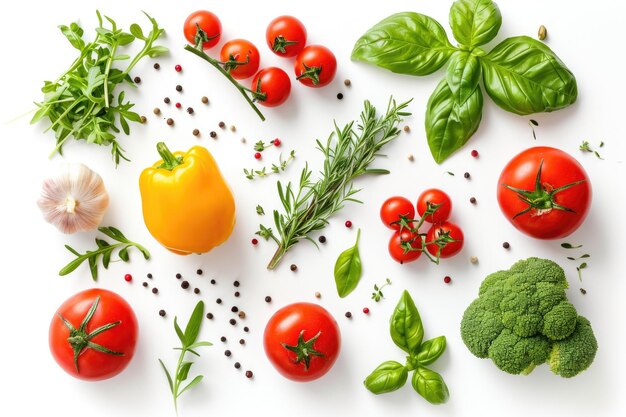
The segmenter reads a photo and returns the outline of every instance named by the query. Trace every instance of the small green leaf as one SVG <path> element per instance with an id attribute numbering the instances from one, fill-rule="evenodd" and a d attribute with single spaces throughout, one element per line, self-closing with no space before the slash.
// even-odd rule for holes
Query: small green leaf
<path id="1" fill-rule="evenodd" d="M 575 249 L 580 248 L 583 246 L 582 244 L 578 245 L 574 245 L 570 243 L 564 242 L 565 243 L 561 243 L 561 247 L 567 249 Z"/>
<path id="2" fill-rule="evenodd" d="M 186 348 L 190 351 L 193 349 L 200 347 L 208 347 L 213 345 L 212 343 L 205 341 L 199 341 L 201 342 L 196 342 Z M 197 353 L 196 354 L 197 356 Z"/>
<path id="3" fill-rule="evenodd" d="M 94 280 L 92 281 L 97 281 L 98 276 L 97 257 L 98 256 L 91 256 L 88 258 L 88 262 L 92 279 Z"/>
<path id="4" fill-rule="evenodd" d="M 177 335 L 183 346 L 185 346 L 185 336 L 177 322 L 177 317 L 175 317 L 174 320 L 174 327 Z"/>
<path id="5" fill-rule="evenodd" d="M 174 394 L 173 380 L 169 372 L 161 359 L 158 359 L 158 360 L 162 367 L 166 375 L 170 389 L 171 393 Z"/>
<path id="6" fill-rule="evenodd" d="M 199 301 L 196 305 L 191 315 L 186 327 L 184 334 L 184 341 L 183 345 L 188 347 L 194 344 L 196 340 L 199 333 L 203 317 L 204 305 L 204 301 Z"/>
<path id="7" fill-rule="evenodd" d="M 179 397 L 187 390 L 198 384 L 203 378 L 203 376 L 202 375 L 198 375 L 186 386 L 180 391 L 176 397 Z"/>
<path id="8" fill-rule="evenodd" d="M 341 253 L 337 259 L 334 269 L 334 276 L 338 294 L 341 298 L 345 297 L 355 289 L 359 282 L 362 274 L 362 266 L 358 246 L 360 235 L 360 228 L 357 233 L 357 237 L 355 245 Z"/>
<path id="9" fill-rule="evenodd" d="M 153 46 L 153 47 L 149 49 L 147 53 L 150 58 L 155 58 L 163 55 L 169 52 L 169 48 L 162 46 Z"/>
<path id="10" fill-rule="evenodd" d="M 445 350 L 446 346 L 446 340 L 445 336 L 440 336 L 433 339 L 428 340 L 421 344 L 419 351 L 416 358 L 419 364 L 423 366 L 431 364 L 441 356 Z"/>
<path id="11" fill-rule="evenodd" d="M 125 262 L 129 262 L 128 246 L 123 248 L 119 251 L 118 255 L 122 261 L 123 260 Z"/>
<path id="12" fill-rule="evenodd" d="M 264 215 L 265 213 L 263 207 L 259 205 L 257 205 L 256 208 L 256 213 L 259 215 Z"/>
<path id="13" fill-rule="evenodd" d="M 186 380 L 191 367 L 193 363 L 194 362 L 184 361 L 181 365 L 178 372 L 176 377 L 178 381 L 182 382 Z"/>
<path id="14" fill-rule="evenodd" d="M 369 391 L 375 394 L 380 394 L 394 391 L 404 386 L 408 377 L 408 371 L 406 367 L 395 361 L 388 361 L 383 363 L 379 366 L 365 379 L 364 384 Z"/>
<path id="15" fill-rule="evenodd" d="M 419 313 L 408 291 L 404 290 L 403 294 L 395 308 L 390 320 L 390 331 L 391 337 L 395 344 L 400 348 L 411 355 L 417 354 L 423 338 L 424 331 Z"/>
<path id="16" fill-rule="evenodd" d="M 412 385 L 415 391 L 421 395 L 424 399 L 433 404 L 443 404 L 448 400 L 449 396 L 448 388 L 440 374 L 429 369 L 421 366 L 414 371 L 412 378 Z"/>

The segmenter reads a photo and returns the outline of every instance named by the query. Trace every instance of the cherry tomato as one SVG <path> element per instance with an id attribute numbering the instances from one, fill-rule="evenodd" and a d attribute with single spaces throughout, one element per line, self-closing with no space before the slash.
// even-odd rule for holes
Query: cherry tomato
<path id="1" fill-rule="evenodd" d="M 242 39 L 236 39 L 227 42 L 223 45 L 220 54 L 220 61 L 225 62 L 224 69 L 232 75 L 236 79 L 244 79 L 252 76 L 258 71 L 260 60 L 259 50 L 249 41 Z"/>
<path id="2" fill-rule="evenodd" d="M 327 310 L 316 304 L 300 302 L 288 305 L 277 311 L 269 320 L 264 331 L 264 346 L 266 355 L 272 364 L 284 377 L 296 381 L 310 381 L 321 377 L 331 369 L 339 353 L 341 342 L 340 332 L 337 323 Z"/>
<path id="3" fill-rule="evenodd" d="M 294 68 L 297 79 L 304 85 L 315 88 L 322 87 L 330 83 L 334 78 L 337 67 L 337 62 L 333 53 L 326 47 L 319 45 L 309 45 L 302 50 L 297 56 Z"/>
<path id="4" fill-rule="evenodd" d="M 56 362 L 69 374 L 80 379 L 93 381 L 111 378 L 124 370 L 133 357 L 137 338 L 137 320 L 132 308 L 124 299 L 115 293 L 101 289 L 90 289 L 78 293 L 66 300 L 58 309 L 51 322 L 49 330 L 49 347 Z"/>
<path id="5" fill-rule="evenodd" d="M 428 189 L 421 193 L 417 201 L 417 212 L 421 218 L 427 210 L 429 202 L 432 205 L 441 205 L 436 209 L 435 213 L 426 217 L 425 221 L 432 223 L 439 223 L 448 219 L 452 208 L 452 203 L 450 197 L 446 193 L 441 190 L 432 188 L 434 189 Z"/>
<path id="6" fill-rule="evenodd" d="M 271 21 L 266 30 L 266 40 L 269 47 L 276 55 L 284 57 L 291 57 L 295 56 L 305 47 L 307 38 L 307 32 L 305 27 L 300 20 L 292 16 L 280 16 Z"/>
<path id="7" fill-rule="evenodd" d="M 432 242 L 439 238 L 449 238 L 455 240 L 445 244 L 441 249 L 439 256 L 441 258 L 448 258 L 453 256 L 460 252 L 463 246 L 464 235 L 461 229 L 455 224 L 446 220 L 445 222 L 438 224 L 434 224 L 429 230 L 426 237 L 426 242 Z M 433 256 L 437 256 L 439 250 L 439 246 L 433 243 L 426 245 L 427 251 Z"/>
<path id="8" fill-rule="evenodd" d="M 413 219 L 415 216 L 415 209 L 410 200 L 400 196 L 395 196 L 387 199 L 381 207 L 380 216 L 382 221 L 389 229 L 400 230 L 400 224 L 392 224 L 400 219 L 400 215 L 409 219 Z"/>
<path id="9" fill-rule="evenodd" d="M 419 258 L 422 252 L 420 250 L 422 247 L 421 237 L 408 229 L 403 229 L 402 232 L 398 231 L 395 232 L 390 239 L 388 249 L 390 254 L 393 259 L 402 264 L 412 262 Z M 418 250 L 405 252 L 403 245 L 405 245 L 408 241 L 411 247 Z"/>
<path id="10" fill-rule="evenodd" d="M 541 239 L 558 239 L 570 235 L 580 226 L 586 217 L 590 207 L 592 196 L 591 184 L 587 174 L 581 164 L 568 154 L 558 149 L 547 147 L 533 147 L 522 152 L 513 158 L 504 168 L 498 181 L 497 196 L 500 207 L 505 216 L 517 229 L 530 236 Z"/>
<path id="11" fill-rule="evenodd" d="M 253 80 L 251 89 L 259 95 L 255 99 L 261 104 L 268 107 L 273 107 L 278 106 L 285 102 L 289 96 L 291 88 L 291 83 L 288 75 L 282 69 L 275 67 L 269 67 L 261 70 L 256 74 Z"/>
<path id="12" fill-rule="evenodd" d="M 198 26 L 207 36 L 208 40 L 204 41 L 202 45 L 203 49 L 208 49 L 214 46 L 219 42 L 222 31 L 222 26 L 218 17 L 212 12 L 204 10 L 199 10 L 189 15 L 184 23 L 184 36 L 190 44 L 195 45 L 196 43 L 195 37 L 196 37 Z"/>

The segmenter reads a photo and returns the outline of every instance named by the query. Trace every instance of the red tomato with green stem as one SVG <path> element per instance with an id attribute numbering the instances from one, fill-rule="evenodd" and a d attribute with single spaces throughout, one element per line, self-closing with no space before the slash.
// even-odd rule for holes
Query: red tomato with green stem
<path id="1" fill-rule="evenodd" d="M 184 35 L 188 42 L 193 45 L 196 45 L 198 41 L 204 39 L 202 46 L 203 49 L 208 49 L 216 45 L 220 39 L 222 31 L 222 26 L 218 17 L 212 12 L 204 10 L 199 10 L 189 15 L 184 23 Z M 199 28 L 201 32 L 198 32 Z"/>
<path id="2" fill-rule="evenodd" d="M 333 53 L 326 47 L 319 45 L 309 45 L 302 50 L 297 56 L 294 67 L 296 79 L 306 86 L 315 88 L 322 87 L 328 84 L 334 79 L 337 67 L 337 62 Z"/>
<path id="3" fill-rule="evenodd" d="M 419 258 L 422 252 L 422 240 L 420 235 L 415 232 L 408 229 L 404 229 L 401 231 L 396 231 L 392 236 L 389 242 L 388 248 L 390 255 L 393 259 L 401 264 L 412 262 Z"/>
<path id="4" fill-rule="evenodd" d="M 266 32 L 266 40 L 269 47 L 276 55 L 283 57 L 294 57 L 305 47 L 307 38 L 307 32 L 305 27 L 300 20 L 292 16 L 284 15 L 273 19 L 268 26 Z"/>
<path id="5" fill-rule="evenodd" d="M 425 221 L 432 223 L 439 223 L 448 219 L 452 209 L 452 203 L 448 194 L 441 190 L 432 188 L 433 189 L 428 189 L 421 193 L 417 201 L 417 211 L 420 217 L 424 215 L 430 206 L 438 206 L 433 214 L 426 216 Z"/>
<path id="6" fill-rule="evenodd" d="M 288 305 L 277 311 L 269 320 L 264 330 L 264 347 L 267 357 L 280 374 L 289 379 L 302 382 L 318 379 L 330 370 L 337 358 L 340 350 L 341 342 L 340 332 L 336 321 L 327 310 L 316 304 L 300 302 Z"/>
<path id="7" fill-rule="evenodd" d="M 227 42 L 223 45 L 220 54 L 220 60 L 223 64 L 224 69 L 232 75 L 236 79 L 245 79 L 254 75 L 258 70 L 260 62 L 260 57 L 259 52 L 255 45 L 244 39 L 235 39 Z"/>
<path id="8" fill-rule="evenodd" d="M 570 235 L 581 225 L 588 213 L 591 204 L 592 194 L 591 184 L 587 174 L 581 164 L 568 154 L 558 149 L 547 147 L 532 147 L 515 156 L 504 168 L 498 181 L 497 196 L 500 207 L 504 215 L 517 229 L 530 236 L 541 239 L 558 239 Z"/>
<path id="9" fill-rule="evenodd" d="M 426 237 L 426 249 L 431 256 L 442 258 L 449 258 L 459 253 L 463 247 L 464 236 L 460 227 L 453 223 L 445 220 L 444 222 L 435 224 L 428 230 Z M 437 240 L 441 241 L 441 246 L 435 243 L 431 243 Z"/>
<path id="10" fill-rule="evenodd" d="M 288 75 L 282 69 L 275 67 L 269 67 L 263 69 L 256 74 L 252 82 L 252 88 L 254 100 L 265 106 L 270 107 L 278 106 L 285 102 L 289 96 L 291 88 L 291 83 Z"/>
<path id="11" fill-rule="evenodd" d="M 400 221 L 402 217 L 409 220 L 413 220 L 415 216 L 415 209 L 411 201 L 401 196 L 395 196 L 387 199 L 382 205 L 380 211 L 380 216 L 382 221 L 389 229 L 400 230 L 400 224 L 395 222 Z"/>
<path id="12" fill-rule="evenodd" d="M 58 364 L 69 374 L 80 379 L 92 381 L 111 378 L 124 370 L 133 357 L 138 333 L 136 316 L 128 303 L 116 293 L 101 289 L 90 289 L 78 293 L 66 300 L 58 309 L 51 322 L 49 330 L 49 345 L 52 355 Z"/>

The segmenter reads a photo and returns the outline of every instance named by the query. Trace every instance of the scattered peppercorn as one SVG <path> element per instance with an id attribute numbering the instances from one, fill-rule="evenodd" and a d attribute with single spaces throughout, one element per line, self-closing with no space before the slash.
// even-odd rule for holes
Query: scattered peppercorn
<path id="1" fill-rule="evenodd" d="M 239 311 L 238 316 L 240 319 L 244 319 L 246 316 L 245 312 L 243 311 Z"/>
<path id="2" fill-rule="evenodd" d="M 230 127 L 230 131 L 232 132 L 236 132 L 236 127 L 235 125 L 231 125 Z"/>
<path id="3" fill-rule="evenodd" d="M 279 138 L 275 138 L 273 141 L 273 145 L 277 147 L 279 147 L 281 144 L 281 140 Z"/>
<path id="4" fill-rule="evenodd" d="M 244 332 L 249 332 L 249 328 L 246 326 L 245 328 L 244 326 L 244 330 L 243 328 Z"/>
<path id="5" fill-rule="evenodd" d="M 469 201 L 470 201 L 471 204 L 476 204 L 477 201 L 475 197 L 471 197 Z"/>
<path id="6" fill-rule="evenodd" d="M 198 136 L 200 133 L 201 132 L 197 129 L 193 129 L 192 133 L 194 136 Z"/>
<path id="7" fill-rule="evenodd" d="M 224 336 L 221 336 L 220 339 L 221 342 L 226 342 L 227 340 L 228 339 Z"/>
<path id="8" fill-rule="evenodd" d="M 473 265 L 474 264 L 478 263 L 478 258 L 476 256 L 472 256 L 470 257 L 470 261 Z"/>
<path id="9" fill-rule="evenodd" d="M 350 228 L 352 227 L 352 222 L 349 220 L 348 219 L 345 223 L 345 227 Z"/>
<path id="10" fill-rule="evenodd" d="M 146 123 L 147 119 L 143 114 L 141 117 L 140 115 L 140 121 L 142 124 Z"/>
<path id="11" fill-rule="evenodd" d="M 237 290 L 234 294 L 235 297 L 239 297 L 240 296 L 240 292 L 238 291 Z"/>
<path id="12" fill-rule="evenodd" d="M 239 342 L 240 345 L 244 345 L 245 344 L 245 340 L 244 339 L 240 339 Z"/>
<path id="13" fill-rule="evenodd" d="M 176 72 L 181 72 L 182 70 L 182 66 L 178 64 L 176 66 L 175 64 L 175 68 L 174 66 Z"/>
<path id="14" fill-rule="evenodd" d="M 153 113 L 156 115 L 159 115 L 161 111 L 159 111 L 161 110 L 157 107 L 153 109 Z"/>
<path id="15" fill-rule="evenodd" d="M 214 139 L 217 137 L 217 133 L 215 131 L 211 131 L 210 133 L 210 137 Z"/>
<path id="16" fill-rule="evenodd" d="M 182 105 L 180 102 L 176 102 L 175 107 L 180 109 L 182 106 Z"/>
<path id="17" fill-rule="evenodd" d="M 259 152 L 257 152 L 254 154 L 254 158 L 258 160 L 260 160 L 262 156 L 263 155 Z"/>
<path id="18" fill-rule="evenodd" d="M 188 114 L 192 114 L 194 113 L 194 109 L 192 107 L 188 107 L 186 111 L 187 111 Z"/>
<path id="19" fill-rule="evenodd" d="M 251 379 L 253 376 L 253 372 L 249 370 L 248 369 L 245 373 L 245 376 L 249 379 Z"/>
<path id="20" fill-rule="evenodd" d="M 137 84 L 141 83 L 141 78 L 139 76 L 135 76 L 137 77 L 134 77 L 134 82 Z"/>
<path id="21" fill-rule="evenodd" d="M 175 91 L 181 92 L 183 89 L 184 88 L 180 85 L 176 85 L 175 89 L 177 90 Z"/>
<path id="22" fill-rule="evenodd" d="M 319 292 L 315 292 L 315 297 L 317 298 L 321 298 L 321 293 Z"/>
<path id="23" fill-rule="evenodd" d="M 197 275 L 201 275 L 203 274 L 203 270 L 201 269 L 197 269 L 196 272 Z"/>
<path id="24" fill-rule="evenodd" d="M 343 99 L 343 95 L 342 93 L 338 93 L 337 95 L 337 99 L 341 100 Z"/>
<path id="25" fill-rule="evenodd" d="M 150 273 L 148 273 L 147 276 L 147 278 L 152 279 L 153 277 L 154 276 Z"/>
<path id="26" fill-rule="evenodd" d="M 477 150 L 472 150 L 471 152 L 471 156 L 475 158 L 476 158 L 480 155 L 479 154 Z"/>
<path id="27" fill-rule="evenodd" d="M 222 302 L 221 298 L 217 298 L 216 301 L 217 304 L 221 304 Z"/>
<path id="28" fill-rule="evenodd" d="M 164 100 L 165 103 L 168 104 L 170 103 L 170 99 L 169 97 L 165 97 Z"/>
<path id="29" fill-rule="evenodd" d="M 230 318 L 229 323 L 234 326 L 235 324 L 236 326 L 236 321 L 235 319 L 231 319 Z"/>
<path id="30" fill-rule="evenodd" d="M 449 284 L 451 281 L 451 277 L 449 276 L 445 276 L 444 279 L 444 283 Z"/>
<path id="31" fill-rule="evenodd" d="M 124 278 L 126 282 L 128 282 L 132 281 L 132 275 L 130 274 L 125 274 Z"/>
<path id="32" fill-rule="evenodd" d="M 265 302 L 268 303 L 270 303 L 272 300 L 270 296 L 266 296 L 265 298 Z"/>
<path id="33" fill-rule="evenodd" d="M 198 288 L 194 288 L 194 292 L 195 294 L 199 294 L 200 293 L 200 289 Z"/>
<path id="34" fill-rule="evenodd" d="M 174 125 L 174 120 L 172 118 L 168 118 L 166 121 L 166 123 L 170 126 Z"/>
<path id="35" fill-rule="evenodd" d="M 507 242 L 505 242 L 502 244 L 503 248 L 508 249 L 510 248 L 510 244 Z"/>
<path id="36" fill-rule="evenodd" d="M 181 279 L 182 277 L 183 276 L 179 273 L 178 273 L 175 275 L 176 279 Z"/>
<path id="37" fill-rule="evenodd" d="M 201 102 L 204 104 L 208 104 L 209 100 L 206 96 L 204 96 L 201 98 Z"/>
<path id="38" fill-rule="evenodd" d="M 160 70 L 160 64 L 158 63 L 154 63 L 153 68 L 158 70 L 159 68 Z"/>
<path id="39" fill-rule="evenodd" d="M 344 85 L 346 86 L 350 86 L 351 84 L 351 80 L 347 79 L 344 80 Z"/>
<path id="40" fill-rule="evenodd" d="M 210 282 L 211 284 L 215 285 L 216 284 L 216 280 L 215 279 L 211 279 Z"/>
<path id="41" fill-rule="evenodd" d="M 252 238 L 251 241 L 252 245 L 257 245 L 258 243 L 258 239 L 254 238 Z"/>
<path id="42" fill-rule="evenodd" d="M 238 307 L 234 306 L 232 307 L 231 308 L 231 312 L 235 313 L 238 312 Z"/>
<path id="43" fill-rule="evenodd" d="M 232 353 L 231 352 L 230 350 L 225 350 L 224 354 L 226 355 L 224 356 L 230 357 Z"/>
<path id="44" fill-rule="evenodd" d="M 298 268 L 296 264 L 291 264 L 290 269 L 293 272 L 297 271 Z"/>
<path id="45" fill-rule="evenodd" d="M 184 280 L 186 281 L 182 281 L 181 286 L 184 289 L 188 289 L 190 285 L 188 281 Z"/>
<path id="46" fill-rule="evenodd" d="M 154 287 L 152 290 L 153 295 L 154 294 L 157 294 L 158 292 L 158 288 Z"/>
<path id="47" fill-rule="evenodd" d="M 238 282 L 237 280 L 233 282 L 233 286 L 235 287 L 239 287 L 240 285 L 239 280 Z"/>
<path id="48" fill-rule="evenodd" d="M 407 125 L 406 124 L 403 128 L 403 129 L 405 133 L 409 133 L 410 131 L 410 127 Z"/>
<path id="49" fill-rule="evenodd" d="M 214 317 L 213 314 L 209 312 L 209 313 L 206 314 L 206 318 L 211 320 Z"/>
<path id="50" fill-rule="evenodd" d="M 464 178 L 469 179 L 470 177 L 470 176 L 469 172 L 465 172 L 464 174 Z"/>
<path id="51" fill-rule="evenodd" d="M 234 366 L 236 369 L 240 369 L 241 365 L 239 362 L 235 362 Z"/>
<path id="52" fill-rule="evenodd" d="M 369 308 L 365 307 L 364 309 L 363 307 L 363 313 L 365 314 L 369 314 L 370 311 Z"/>
<path id="53" fill-rule="evenodd" d="M 412 162 L 413 160 L 414 162 L 414 156 L 411 154 L 408 155 L 408 160 Z"/>
<path id="54" fill-rule="evenodd" d="M 241 143 L 244 143 L 245 145 L 246 141 L 246 139 L 247 138 L 243 137 L 240 139 Z"/>
<path id="55" fill-rule="evenodd" d="M 584 295 L 588 292 L 583 288 L 580 288 L 580 292 Z"/>
<path id="56" fill-rule="evenodd" d="M 148 283 L 146 282 L 144 282 L 142 283 L 143 287 L 148 287 Z"/>
<path id="57" fill-rule="evenodd" d="M 161 309 L 159 312 L 159 314 L 161 317 L 165 317 L 166 313 L 165 310 Z"/>
<path id="58" fill-rule="evenodd" d="M 225 127 L 225 123 L 222 121 L 221 120 L 218 124 L 218 126 L 222 129 L 226 128 Z"/>
<path id="59" fill-rule="evenodd" d="M 345 317 L 347 318 L 351 318 L 352 317 L 352 313 L 348 311 L 348 312 L 345 313 Z"/>
<path id="60" fill-rule="evenodd" d="M 326 237 L 324 235 L 320 235 L 322 236 L 319 236 L 318 241 L 321 243 L 325 243 L 326 241 Z"/>

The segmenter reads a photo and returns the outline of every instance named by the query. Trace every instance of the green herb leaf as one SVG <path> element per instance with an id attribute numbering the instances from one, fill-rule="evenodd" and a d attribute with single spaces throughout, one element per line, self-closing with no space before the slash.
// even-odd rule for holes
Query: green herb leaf
<path id="1" fill-rule="evenodd" d="M 483 70 L 485 88 L 490 97 L 503 109 L 520 115 L 557 110 L 573 104 L 577 97 L 577 84 L 574 76 L 547 45 L 529 37 L 522 36 L 506 39 L 480 60 Z"/>
<path id="2" fill-rule="evenodd" d="M 492 0 L 458 0 L 453 3 L 450 11 L 449 22 L 456 40 L 461 44 L 470 48 L 488 43 L 495 38 L 502 24 L 502 17 L 498 7 Z"/>
<path id="3" fill-rule="evenodd" d="M 199 333 L 200 328 L 203 317 L 204 305 L 203 301 L 199 301 L 194 309 L 186 327 L 184 334 L 184 340 L 185 338 L 184 346 L 188 347 L 194 344 L 196 340 Z"/>
<path id="4" fill-rule="evenodd" d="M 202 375 L 198 375 L 186 386 L 178 393 L 177 397 L 178 397 L 184 393 L 187 390 L 198 384 L 203 378 L 203 376 Z"/>
<path id="5" fill-rule="evenodd" d="M 256 208 L 256 213 L 259 215 L 264 215 L 265 213 L 263 207 L 259 205 L 257 205 Z"/>
<path id="6" fill-rule="evenodd" d="M 177 380 L 181 382 L 186 380 L 190 369 L 193 364 L 193 362 L 186 361 L 182 362 L 182 363 L 177 375 Z"/>
<path id="7" fill-rule="evenodd" d="M 375 394 L 380 394 L 394 391 L 404 386 L 408 377 L 408 371 L 406 367 L 395 361 L 386 361 L 379 366 L 365 379 L 364 384 L 369 391 Z"/>
<path id="8" fill-rule="evenodd" d="M 410 12 L 405 12 L 391 15 L 371 28 L 356 42 L 351 56 L 352 60 L 361 61 L 381 67 L 397 73 L 413 75 L 426 75 L 432 73 L 442 67 L 449 58 L 456 48 L 452 46 L 447 38 L 445 30 L 436 20 L 421 14 Z"/>
<path id="9" fill-rule="evenodd" d="M 456 103 L 460 105 L 464 104 L 474 93 L 478 87 L 481 75 L 481 67 L 478 58 L 465 51 L 458 51 L 453 54 L 447 69 L 446 76 L 447 83 Z"/>
<path id="10" fill-rule="evenodd" d="M 395 308 L 390 321 L 390 330 L 391 338 L 398 347 L 411 355 L 417 354 L 423 338 L 424 331 L 419 313 L 409 293 L 405 290 Z"/>
<path id="11" fill-rule="evenodd" d="M 346 297 L 349 294 L 355 289 L 359 282 L 362 274 L 362 266 L 358 246 L 360 235 L 360 228 L 357 233 L 357 237 L 355 245 L 340 254 L 335 264 L 334 270 L 334 274 L 338 295 L 342 298 Z"/>
<path id="12" fill-rule="evenodd" d="M 441 404 L 446 402 L 449 397 L 449 391 L 441 375 L 427 368 L 420 366 L 414 372 L 412 378 L 412 385 L 415 391 L 421 395 L 424 399 L 433 404 Z"/>
<path id="13" fill-rule="evenodd" d="M 574 245 L 570 243 L 564 242 L 565 243 L 561 243 L 561 247 L 567 249 L 575 249 L 580 248 L 583 246 L 582 244 L 578 245 Z"/>
<path id="14" fill-rule="evenodd" d="M 441 163 L 453 153 L 464 145 L 478 128 L 482 117 L 483 96 L 479 85 L 464 103 L 460 104 L 456 101 L 445 77 L 439 84 L 428 101 L 425 121 L 428 144 L 432 155 L 437 163 Z"/>
<path id="15" fill-rule="evenodd" d="M 419 364 L 423 366 L 431 364 L 441 356 L 445 350 L 446 346 L 446 340 L 445 336 L 441 336 L 425 341 L 420 347 L 416 358 Z"/>
<path id="16" fill-rule="evenodd" d="M 161 359 L 158 359 L 158 360 L 162 367 L 166 375 L 167 379 L 170 389 L 171 393 L 174 393 L 174 390 L 172 378 L 170 374 L 165 365 Z"/>

